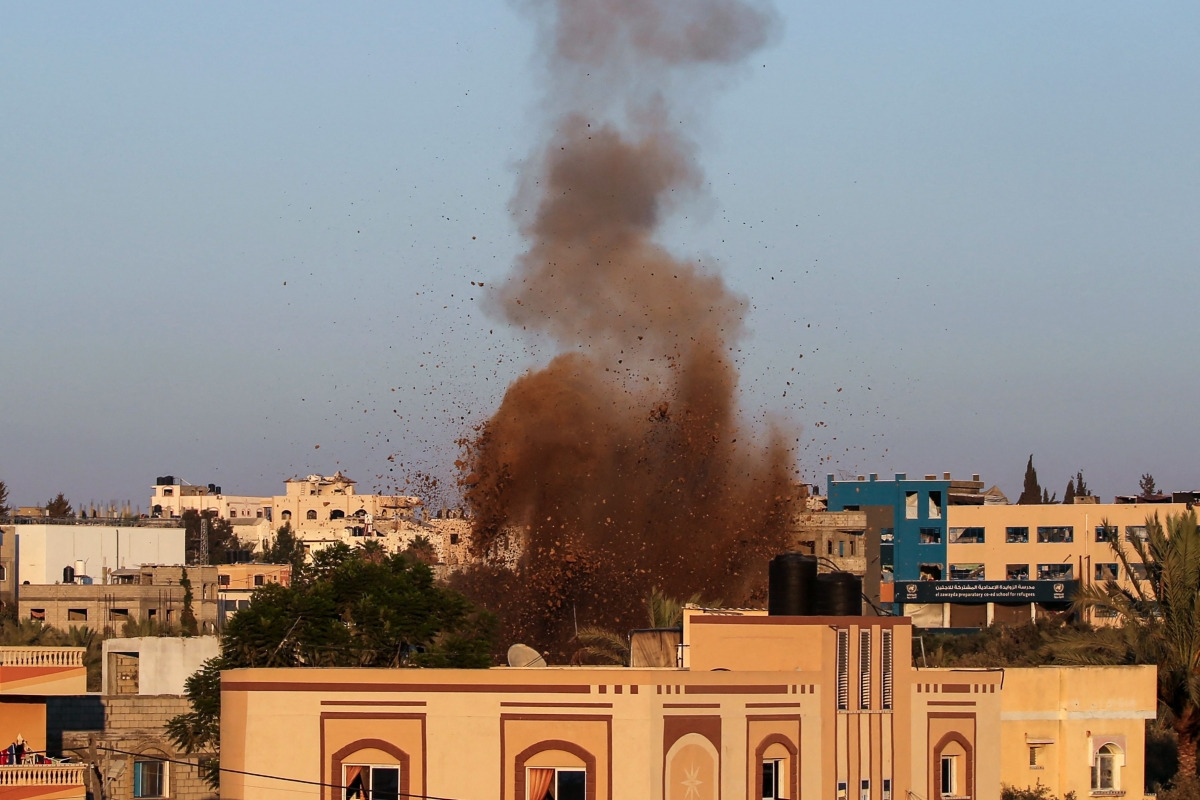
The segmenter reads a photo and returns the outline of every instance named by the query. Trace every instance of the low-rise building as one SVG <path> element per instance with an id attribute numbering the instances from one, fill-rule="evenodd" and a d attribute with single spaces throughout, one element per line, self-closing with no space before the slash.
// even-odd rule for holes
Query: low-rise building
<path id="1" fill-rule="evenodd" d="M 238 610 L 247 607 L 254 592 L 265 585 L 278 584 L 285 587 L 290 586 L 292 566 L 284 564 L 241 563 L 241 564 L 218 565 L 218 626 L 222 627 L 229 616 Z"/>
<path id="2" fill-rule="evenodd" d="M 76 580 L 103 583 L 111 571 L 139 567 L 145 564 L 180 564 L 185 562 L 185 532 L 178 520 L 130 520 L 125 522 L 84 520 L 71 517 L 53 521 L 41 520 L 35 523 L 6 525 L 0 528 L 6 541 L 11 537 L 17 585 L 52 584 Z"/>
<path id="3" fill-rule="evenodd" d="M 37 620 L 61 630 L 86 626 L 96 630 L 111 629 L 119 634 L 126 623 L 151 622 L 167 626 L 179 626 L 187 589 L 181 583 L 185 570 L 192 589 L 192 610 L 201 633 L 215 633 L 218 616 L 218 576 L 216 566 L 172 566 L 148 565 L 135 569 L 115 570 L 108 575 L 109 583 L 70 583 L 20 586 L 18 612 L 20 618 Z"/>
<path id="4" fill-rule="evenodd" d="M 1094 795 L 1142 788 L 1145 720 L 1155 715 L 1155 668 L 1123 668 L 1107 693 L 1094 693 L 1096 681 L 1048 668 L 1008 685 L 1005 670 L 915 669 L 911 662 L 912 623 L 897 617 L 783 617 L 751 612 L 686 610 L 677 667 L 533 667 L 478 670 L 272 669 L 232 670 L 222 676 L 223 797 L 235 798 L 495 797 L 510 800 L 645 798 L 712 800 L 720 798 L 855 798 L 859 800 L 997 798 L 1003 782 L 1026 786 L 1029 770 L 1013 768 L 1002 754 L 1051 737 L 1061 766 L 1039 775 L 1054 794 L 1082 784 Z M 1027 687 L 1042 681 L 1056 690 L 1039 694 Z M 1051 734 L 1043 722 L 1065 720 Z"/>

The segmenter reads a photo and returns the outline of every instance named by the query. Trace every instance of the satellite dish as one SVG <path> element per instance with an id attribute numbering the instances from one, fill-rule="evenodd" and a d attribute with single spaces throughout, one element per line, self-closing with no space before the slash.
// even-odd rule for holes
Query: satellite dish
<path id="1" fill-rule="evenodd" d="M 523 644 L 518 643 L 512 645 L 507 652 L 507 662 L 510 667 L 543 667 L 547 666 L 544 657 L 533 648 Z"/>

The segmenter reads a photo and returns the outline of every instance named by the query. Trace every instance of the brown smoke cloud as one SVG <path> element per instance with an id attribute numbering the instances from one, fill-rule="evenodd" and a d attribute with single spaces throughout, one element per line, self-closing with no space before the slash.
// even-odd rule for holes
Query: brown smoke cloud
<path id="1" fill-rule="evenodd" d="M 528 247 L 507 283 L 492 299 L 492 310 L 514 325 L 552 337 L 562 351 L 545 368 L 525 375 L 509 388 L 498 411 L 466 445 L 463 469 L 480 552 L 514 537 L 524 541 L 524 554 L 515 571 L 499 568 L 466 576 L 462 587 L 501 615 L 506 641 L 523 640 L 564 659 L 572 650 L 573 625 L 607 625 L 619 630 L 646 625 L 642 602 L 653 585 L 680 598 L 697 593 L 732 605 L 761 599 L 767 558 L 785 548 L 791 491 L 790 455 L 775 432 L 756 439 L 739 424 L 736 403 L 737 371 L 730 354 L 743 329 L 744 302 L 717 275 L 671 254 L 653 239 L 665 215 L 697 194 L 702 178 L 692 146 L 680 131 L 680 98 L 717 66 L 735 64 L 768 40 L 772 15 L 741 0 L 546 0 L 529 4 L 541 23 L 549 57 L 551 134 L 527 167 L 513 206 Z"/>

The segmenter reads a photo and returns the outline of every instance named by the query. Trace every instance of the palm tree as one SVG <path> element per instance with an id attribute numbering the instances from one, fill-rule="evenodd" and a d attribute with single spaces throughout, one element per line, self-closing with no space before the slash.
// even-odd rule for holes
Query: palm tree
<path id="1" fill-rule="evenodd" d="M 574 655 L 572 660 L 593 659 L 603 663 L 628 666 L 630 658 L 629 638 L 607 629 L 596 627 L 584 627 L 577 632 L 576 639 L 583 645 Z M 682 626 L 684 605 L 700 603 L 700 597 L 698 593 L 683 601 L 668 596 L 654 586 L 645 601 L 650 628 L 678 628 Z"/>
<path id="2" fill-rule="evenodd" d="M 1178 738 L 1180 775 L 1196 775 L 1197 745 L 1200 740 L 1200 538 L 1195 510 L 1167 517 L 1165 528 L 1156 514 L 1147 520 L 1145 539 L 1135 538 L 1130 543 L 1135 559 L 1120 541 L 1115 528 L 1103 523 L 1129 589 L 1112 580 L 1081 588 L 1073 604 L 1076 611 L 1094 610 L 1117 621 L 1114 627 L 1090 632 L 1066 631 L 1050 647 L 1058 662 L 1072 664 L 1140 663 L 1157 665 L 1159 716 L 1173 728 Z M 1139 560 L 1146 568 L 1142 581 L 1131 567 Z"/>

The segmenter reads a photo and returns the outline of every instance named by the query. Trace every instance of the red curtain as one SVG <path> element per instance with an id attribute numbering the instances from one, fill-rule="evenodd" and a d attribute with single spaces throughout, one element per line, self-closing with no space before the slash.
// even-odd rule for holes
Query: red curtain
<path id="1" fill-rule="evenodd" d="M 527 800 L 544 800 L 553 784 L 555 774 L 555 770 L 551 768 L 529 768 L 528 773 L 528 791 Z"/>
<path id="2" fill-rule="evenodd" d="M 355 780 L 361 776 L 365 768 L 360 765 L 346 765 L 344 768 L 345 771 L 344 782 L 345 787 L 343 797 L 350 797 L 353 790 L 353 796 L 365 798 L 367 793 L 366 788 L 363 784 L 365 780 L 355 787 Z"/>

